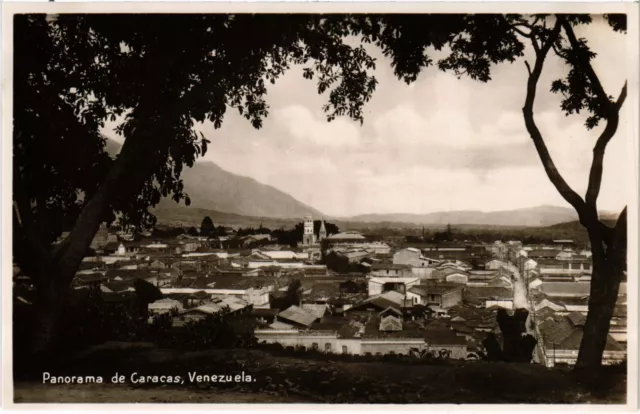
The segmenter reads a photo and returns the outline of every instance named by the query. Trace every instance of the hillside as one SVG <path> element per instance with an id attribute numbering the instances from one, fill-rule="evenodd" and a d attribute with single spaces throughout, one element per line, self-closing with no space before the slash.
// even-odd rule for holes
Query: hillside
<path id="1" fill-rule="evenodd" d="M 281 218 L 301 218 L 308 214 L 321 217 L 323 213 L 297 200 L 288 194 L 273 187 L 259 182 L 254 179 L 230 173 L 212 162 L 201 161 L 196 163 L 192 168 L 184 168 L 181 177 L 184 183 L 184 189 L 191 199 L 191 208 L 212 210 L 221 213 L 226 213 L 256 217 Z M 166 222 L 176 221 L 175 217 L 182 217 L 186 214 L 182 211 L 184 204 L 179 205 L 167 198 L 162 200 L 156 209 L 160 220 Z M 106 136 L 106 142 L 105 150 L 113 156 L 119 153 L 122 145 Z"/>
<path id="2" fill-rule="evenodd" d="M 256 349 L 214 349 L 202 351 L 159 349 L 150 344 L 122 343 L 107 343 L 70 358 L 57 358 L 44 368 L 56 375 L 102 375 L 107 379 L 105 384 L 42 384 L 42 370 L 15 378 L 15 401 L 21 403 L 66 402 L 81 403 L 111 402 L 124 403 L 198 402 L 217 403 L 259 403 L 282 402 L 294 403 L 407 404 L 493 404 L 624 403 L 626 399 L 626 374 L 623 367 L 606 367 L 599 379 L 597 392 L 576 383 L 568 368 L 549 369 L 536 364 L 516 364 L 450 360 L 427 363 L 420 361 L 404 362 L 391 358 L 368 361 L 350 355 L 294 354 Z M 128 380 L 134 371 L 139 375 L 179 375 L 186 380 L 189 372 L 205 375 L 235 375 L 244 373 L 252 376 L 253 382 L 219 383 L 186 381 L 182 384 L 134 384 Z M 125 383 L 112 385 L 109 380 L 116 372 L 125 377 Z"/>
<path id="3" fill-rule="evenodd" d="M 183 171 L 182 176 L 185 186 L 185 190 L 191 199 L 191 207 L 208 209 L 226 213 L 257 217 L 286 218 L 303 218 L 307 213 L 321 218 L 322 213 L 287 194 L 271 186 L 263 184 L 251 178 L 241 176 L 228 172 L 211 162 L 198 162 L 194 166 Z M 161 208 L 166 210 L 177 206 L 175 202 L 167 199 L 160 203 Z"/>

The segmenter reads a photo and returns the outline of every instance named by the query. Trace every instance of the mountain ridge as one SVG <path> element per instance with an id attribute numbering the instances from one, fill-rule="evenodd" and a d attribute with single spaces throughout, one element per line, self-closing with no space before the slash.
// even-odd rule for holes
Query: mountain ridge
<path id="1" fill-rule="evenodd" d="M 282 218 L 303 217 L 309 213 L 317 217 L 324 216 L 318 210 L 301 202 L 285 192 L 267 184 L 262 183 L 252 178 L 232 173 L 209 161 L 199 160 L 193 167 L 183 169 L 181 175 L 184 185 L 184 192 L 188 194 L 191 201 L 190 207 L 217 211 L 223 213 L 229 213 L 244 216 L 275 218 Z M 183 207 L 169 198 L 163 198 L 154 210 L 159 214 L 169 214 L 171 209 Z M 121 150 L 122 145 L 114 139 L 104 136 L 106 140 L 105 149 L 110 155 L 115 156 Z"/>
<path id="2" fill-rule="evenodd" d="M 316 218 L 324 217 L 329 220 L 358 224 L 387 224 L 391 226 L 409 225 L 416 226 L 474 225 L 479 226 L 542 227 L 574 221 L 578 219 L 577 214 L 572 208 L 548 205 L 498 211 L 463 210 L 434 212 L 422 214 L 400 213 L 379 214 L 375 213 L 343 217 L 326 215 L 276 187 L 259 182 L 253 178 L 236 174 L 225 170 L 213 162 L 200 160 L 191 168 L 185 168 L 182 173 L 185 191 L 191 199 L 190 208 L 165 197 L 154 210 L 159 219 L 169 220 L 173 217 L 185 216 L 185 208 L 206 210 L 256 219 L 265 218 L 288 220 L 300 220 L 309 213 Z M 107 140 L 105 149 L 113 156 L 119 152 L 121 144 L 105 136 Z M 618 216 L 613 213 L 602 213 L 602 217 Z"/>

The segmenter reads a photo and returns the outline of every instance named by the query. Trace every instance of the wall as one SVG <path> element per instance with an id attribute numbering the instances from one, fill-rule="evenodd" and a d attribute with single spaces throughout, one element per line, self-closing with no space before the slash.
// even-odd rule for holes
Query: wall
<path id="1" fill-rule="evenodd" d="M 450 350 L 450 357 L 448 358 L 455 359 L 466 359 L 468 354 L 466 345 L 432 345 L 425 348 L 430 351 L 435 351 L 437 354 L 441 350 Z"/>
<path id="2" fill-rule="evenodd" d="M 412 267 L 411 270 L 411 275 L 417 277 L 421 279 L 428 279 L 432 278 L 435 268 L 431 267 Z"/>
<path id="3" fill-rule="evenodd" d="M 485 269 L 492 270 L 497 270 L 501 267 L 505 266 L 505 263 L 497 260 L 494 260 L 490 261 L 485 264 Z"/>
<path id="4" fill-rule="evenodd" d="M 407 268 L 408 269 L 377 269 L 371 271 L 371 275 L 377 277 L 407 277 L 411 275 L 411 269 Z"/>
<path id="5" fill-rule="evenodd" d="M 456 283 L 460 283 L 464 284 L 468 283 L 468 277 L 467 275 L 455 273 L 456 274 L 452 274 L 445 277 L 445 281 L 447 282 Z"/>
<path id="6" fill-rule="evenodd" d="M 363 339 L 361 345 L 361 350 L 362 354 L 370 353 L 373 355 L 379 354 L 384 355 L 393 352 L 396 354 L 408 354 L 411 348 L 417 348 L 422 349 L 425 347 L 425 343 L 423 339 L 415 338 L 402 338 L 404 339 L 394 338 L 393 340 L 373 339 Z"/>
<path id="7" fill-rule="evenodd" d="M 462 289 L 458 289 L 453 291 L 448 292 L 442 295 L 442 302 L 441 306 L 443 309 L 447 309 L 456 305 L 462 302 Z"/>
<path id="8" fill-rule="evenodd" d="M 420 266 L 420 259 L 421 253 L 418 251 L 412 251 L 407 249 L 403 249 L 396 252 L 393 256 L 393 264 L 398 264 L 414 266 Z"/>
<path id="9" fill-rule="evenodd" d="M 347 353 L 357 355 L 361 355 L 361 343 L 360 339 L 352 339 L 338 338 L 336 332 L 331 332 L 312 334 L 308 334 L 302 333 L 297 330 L 256 330 L 255 335 L 259 342 L 265 341 L 268 343 L 279 343 L 284 346 L 303 346 L 308 349 L 312 348 L 314 343 L 317 343 L 319 351 L 324 351 L 327 343 L 331 345 L 331 352 L 336 353 L 343 353 L 343 346 L 346 347 Z"/>
<path id="10" fill-rule="evenodd" d="M 498 306 L 505 309 L 512 310 L 513 308 L 513 300 L 496 300 L 487 299 L 485 303 L 485 307 L 488 308 L 492 306 Z"/>

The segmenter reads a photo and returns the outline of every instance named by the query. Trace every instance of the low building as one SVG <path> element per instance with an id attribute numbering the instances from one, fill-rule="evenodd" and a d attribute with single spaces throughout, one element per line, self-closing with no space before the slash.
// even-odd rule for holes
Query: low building
<path id="1" fill-rule="evenodd" d="M 514 309 L 514 297 L 513 290 L 505 287 L 496 287 L 480 286 L 478 287 L 466 287 L 464 293 L 464 300 L 469 303 L 477 304 L 486 308 L 490 308 L 494 306 L 510 310 Z"/>
<path id="2" fill-rule="evenodd" d="M 433 305 L 445 310 L 457 305 L 462 302 L 463 296 L 463 287 L 458 285 L 448 284 L 432 284 L 430 285 L 419 285 L 411 287 L 407 292 L 407 297 L 413 304 L 426 306 Z"/>
<path id="3" fill-rule="evenodd" d="M 368 281 L 368 295 L 373 296 L 381 294 L 387 291 L 395 291 L 404 294 L 413 286 L 419 284 L 420 279 L 413 277 L 371 277 Z"/>
<path id="4" fill-rule="evenodd" d="M 407 265 L 399 264 L 380 263 L 376 263 L 371 266 L 371 270 L 370 272 L 371 276 L 382 277 L 408 277 L 412 275 L 411 267 Z"/>
<path id="5" fill-rule="evenodd" d="M 234 315 L 251 312 L 252 306 L 247 302 L 235 297 L 226 297 L 222 298 L 214 298 L 209 302 L 194 308 L 182 310 L 178 315 L 173 318 L 173 326 L 181 326 L 189 322 L 196 322 L 205 319 L 207 316 L 216 314 L 226 309 L 228 310 L 231 315 Z"/>
<path id="6" fill-rule="evenodd" d="M 148 304 L 148 310 L 151 315 L 156 315 L 160 314 L 169 313 L 175 310 L 179 312 L 184 310 L 182 302 L 174 299 L 167 298 L 163 298 L 156 301 L 152 303 Z"/>
<path id="7" fill-rule="evenodd" d="M 277 316 L 277 320 L 285 323 L 290 325 L 295 328 L 308 328 L 316 321 L 320 319 L 316 314 L 304 309 L 294 305 L 280 312 Z"/>
<path id="8" fill-rule="evenodd" d="M 404 265 L 420 268 L 429 266 L 440 262 L 438 260 L 432 259 L 425 257 L 419 249 L 410 247 L 409 248 L 401 249 L 396 252 L 393 256 L 393 264 Z"/>
<path id="9" fill-rule="evenodd" d="M 581 313 L 572 312 L 567 315 L 556 315 L 548 317 L 544 321 L 539 321 L 536 325 L 538 336 L 541 340 L 540 347 L 543 364 L 548 367 L 553 367 L 558 364 L 574 365 L 577 359 L 581 341 L 582 341 L 585 318 Z M 603 354 L 602 363 L 608 365 L 623 362 L 626 357 L 626 349 L 608 334 Z"/>
<path id="10" fill-rule="evenodd" d="M 485 269 L 490 270 L 496 270 L 507 265 L 507 263 L 503 261 L 497 259 L 493 259 L 485 263 Z"/>

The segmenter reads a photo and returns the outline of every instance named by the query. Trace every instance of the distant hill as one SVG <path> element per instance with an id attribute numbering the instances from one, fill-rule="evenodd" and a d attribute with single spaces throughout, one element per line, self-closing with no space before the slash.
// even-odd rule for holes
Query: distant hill
<path id="1" fill-rule="evenodd" d="M 191 207 L 179 205 L 169 199 L 163 199 L 154 211 L 161 222 L 195 221 L 196 209 L 206 210 L 221 220 L 234 224 L 263 222 L 267 219 L 277 226 L 299 222 L 305 215 L 310 214 L 317 218 L 324 216 L 321 212 L 297 200 L 289 194 L 248 177 L 237 175 L 224 170 L 212 162 L 198 162 L 191 168 L 185 169 L 182 173 L 185 189 L 191 199 Z M 491 212 L 484 212 L 475 210 L 439 212 L 424 214 L 368 214 L 351 217 L 324 217 L 339 224 L 341 228 L 359 229 L 377 227 L 413 228 L 421 226 L 439 228 L 447 225 L 475 227 L 544 227 L 576 221 L 578 216 L 572 208 L 547 205 L 520 209 Z M 107 151 L 113 155 L 119 152 L 121 145 L 111 139 L 107 139 Z M 605 213 L 604 218 L 617 217 L 617 214 Z"/>
<path id="2" fill-rule="evenodd" d="M 491 212 L 484 212 L 475 210 L 442 212 L 423 214 L 370 214 L 351 217 L 347 221 L 374 223 L 372 222 L 405 223 L 411 223 L 428 226 L 439 225 L 459 225 L 468 224 L 490 226 L 513 226 L 542 227 L 564 222 L 572 221 L 577 219 L 577 215 L 573 209 L 569 208 L 553 206 L 539 206 L 528 208 Z"/>
<path id="3" fill-rule="evenodd" d="M 191 207 L 213 210 L 247 216 L 279 218 L 302 218 L 309 213 L 318 218 L 324 215 L 317 210 L 297 200 L 286 193 L 268 185 L 263 184 L 251 178 L 240 176 L 224 170 L 212 162 L 198 162 L 191 168 L 185 169 L 182 173 L 185 189 L 191 200 Z M 166 210 L 177 204 L 170 200 L 164 200 L 159 205 Z"/>
<path id="4" fill-rule="evenodd" d="M 283 218 L 294 218 L 301 219 L 308 214 L 312 214 L 315 218 L 324 215 L 317 210 L 297 200 L 288 194 L 273 187 L 259 182 L 251 178 L 234 174 L 224 170 L 212 162 L 198 162 L 191 168 L 184 169 L 181 175 L 184 183 L 184 189 L 191 199 L 191 208 L 213 210 L 217 212 L 256 217 Z M 156 210 L 161 218 L 165 215 L 171 216 L 171 210 L 183 208 L 170 199 L 163 199 Z M 121 145 L 113 140 L 107 138 L 106 150 L 113 156 L 120 151 Z"/>

